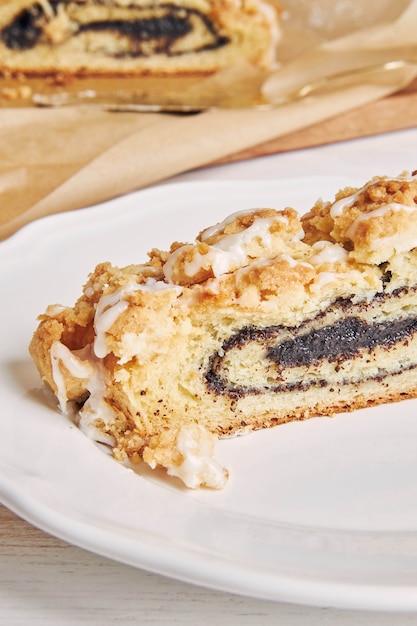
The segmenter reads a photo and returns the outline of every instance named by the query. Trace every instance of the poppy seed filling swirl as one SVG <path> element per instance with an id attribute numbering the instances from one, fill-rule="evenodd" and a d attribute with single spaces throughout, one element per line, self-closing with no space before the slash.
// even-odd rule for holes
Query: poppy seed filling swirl
<path id="1" fill-rule="evenodd" d="M 249 394 L 280 393 L 306 389 L 312 386 L 324 387 L 329 384 L 322 369 L 324 363 L 333 364 L 333 374 L 340 374 L 342 384 L 354 384 L 357 371 L 353 379 L 342 365 L 352 359 L 363 358 L 369 363 L 372 359 L 372 354 L 378 349 L 387 350 L 400 343 L 405 343 L 414 337 L 417 331 L 417 318 L 406 313 L 395 319 L 373 322 L 363 316 L 370 308 L 375 309 L 387 299 L 400 297 L 401 293 L 409 290 L 398 290 L 389 296 L 378 295 L 371 304 L 365 303 L 354 304 L 349 300 L 341 300 L 317 317 L 296 327 L 271 326 L 264 328 L 246 326 L 225 341 L 219 354 L 213 355 L 205 377 L 211 391 L 237 399 Z M 237 362 L 244 362 L 244 350 L 255 344 L 257 349 L 258 363 L 252 363 L 251 368 L 260 370 L 256 385 L 243 384 L 245 372 L 240 373 L 230 366 L 235 354 Z M 371 371 L 367 377 L 383 379 L 387 375 L 394 375 L 404 370 L 404 365 L 398 364 L 398 369 Z M 302 377 L 292 376 L 291 372 L 308 367 L 308 374 L 304 372 Z M 346 315 L 330 323 L 330 320 L 344 311 Z M 409 363 L 409 368 L 417 367 L 417 363 Z"/>
<path id="2" fill-rule="evenodd" d="M 228 44 L 227 37 L 220 35 L 208 17 L 196 9 L 185 7 L 178 7 L 169 3 L 141 9 L 132 6 L 123 8 L 123 15 L 131 14 L 131 18 L 119 17 L 112 19 L 103 18 L 90 21 L 82 21 L 82 6 L 75 2 L 70 3 L 59 0 L 48 0 L 52 15 L 46 13 L 43 5 L 38 2 L 20 12 L 0 33 L 0 38 L 8 49 L 19 51 L 30 50 L 43 43 L 54 44 L 48 37 L 47 28 L 50 21 L 65 14 L 68 19 L 68 36 L 75 37 L 86 34 L 91 36 L 95 34 L 111 35 L 116 39 L 128 40 L 128 45 L 112 52 L 106 51 L 106 55 L 139 57 L 154 54 L 164 54 L 171 56 L 217 48 Z M 176 42 L 192 34 L 195 29 L 204 34 L 204 43 L 193 47 L 193 43 L 175 49 Z M 103 3 L 99 0 L 91 4 L 101 7 Z"/>

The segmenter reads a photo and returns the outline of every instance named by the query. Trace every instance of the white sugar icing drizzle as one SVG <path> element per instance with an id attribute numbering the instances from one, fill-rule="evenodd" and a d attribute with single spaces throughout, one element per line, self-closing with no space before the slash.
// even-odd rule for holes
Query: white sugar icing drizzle
<path id="1" fill-rule="evenodd" d="M 92 369 L 90 363 L 79 358 L 67 347 L 59 341 L 55 341 L 52 345 L 50 351 L 52 370 L 52 376 L 57 389 L 56 394 L 62 413 L 66 413 L 67 397 L 67 391 L 63 375 L 61 369 L 61 363 L 74 378 L 87 379 L 91 376 Z"/>
<path id="2" fill-rule="evenodd" d="M 333 204 L 330 210 L 330 214 L 333 219 L 339 217 L 343 214 L 345 208 L 348 208 L 352 206 L 361 194 L 374 185 L 378 181 L 375 179 L 373 179 L 352 195 L 348 196 L 337 201 Z M 416 176 L 404 176 L 406 175 L 395 178 L 384 179 L 386 180 L 386 182 L 394 181 L 403 182 L 409 182 L 415 180 Z"/>
<path id="3" fill-rule="evenodd" d="M 110 445 L 114 445 L 114 438 L 110 435 L 106 433 L 95 423 L 99 419 L 106 426 L 114 423 L 116 416 L 115 412 L 105 400 L 106 386 L 106 376 L 99 363 L 96 363 L 88 380 L 87 387 L 90 394 L 88 398 L 79 412 L 79 421 L 78 426 L 82 432 L 95 441 Z"/>
<path id="4" fill-rule="evenodd" d="M 317 278 L 309 287 L 310 291 L 315 292 L 319 292 L 327 284 L 333 283 L 336 280 L 342 276 L 334 272 L 320 272 L 317 274 Z"/>
<path id="5" fill-rule="evenodd" d="M 183 457 L 183 462 L 178 466 L 170 466 L 167 470 L 168 474 L 179 477 L 188 488 L 196 488 L 203 484 L 217 488 L 222 488 L 225 484 L 227 480 L 227 473 L 214 457 L 214 444 L 217 438 L 201 426 L 193 426 L 191 427 L 183 426 L 178 433 L 176 444 L 177 449 Z"/>
<path id="6" fill-rule="evenodd" d="M 251 226 L 238 233 L 225 236 L 209 247 L 208 253 L 202 254 L 194 249 L 192 260 L 184 263 L 184 273 L 191 278 L 203 270 L 212 269 L 213 275 L 217 278 L 238 268 L 245 266 L 251 259 L 247 248 L 253 240 L 258 239 L 261 246 L 271 249 L 272 241 L 271 226 L 278 220 L 288 225 L 288 221 L 285 216 L 277 215 L 277 216 L 264 218 L 260 217 L 256 218 Z M 237 215 L 249 214 L 254 211 L 246 211 L 233 214 L 217 225 L 207 229 L 201 234 L 201 241 L 204 242 L 234 220 Z M 163 268 L 164 275 L 167 281 L 173 282 L 174 278 L 173 271 L 177 260 L 184 251 L 184 245 L 172 253 Z M 304 234 L 301 229 L 293 240 L 300 240 Z"/>
<path id="7" fill-rule="evenodd" d="M 94 321 L 95 334 L 94 347 L 95 355 L 99 358 L 104 358 L 108 353 L 108 348 L 106 342 L 106 335 L 112 326 L 123 312 L 128 308 L 129 304 L 125 297 L 140 291 L 144 291 L 149 292 L 175 289 L 177 293 L 181 293 L 181 287 L 166 284 L 165 282 L 156 280 L 155 278 L 148 278 L 145 282 L 141 284 L 131 281 L 126 285 L 114 292 L 105 295 L 101 297 L 97 304 Z"/>
<path id="8" fill-rule="evenodd" d="M 164 281 L 149 277 L 145 282 L 137 285 L 136 287 L 136 291 L 153 292 L 157 292 L 170 290 L 170 291 L 174 290 L 178 294 L 182 293 L 183 289 L 181 286 L 170 284 L 168 284 Z"/>
<path id="9" fill-rule="evenodd" d="M 228 272 L 233 264 L 233 260 L 237 263 L 243 262 L 243 250 L 239 250 L 241 259 L 236 258 L 234 259 L 226 252 L 216 249 L 213 246 L 205 255 L 197 252 L 193 255 L 192 261 L 186 262 L 184 265 L 184 271 L 187 276 L 191 277 L 196 275 L 201 269 L 212 269 L 214 276 L 217 277 Z"/>
<path id="10" fill-rule="evenodd" d="M 205 241 L 225 229 L 225 227 L 233 222 L 238 218 L 247 215 L 251 215 L 255 209 L 248 209 L 245 210 L 234 212 L 230 214 L 224 219 L 216 224 L 203 230 L 200 235 L 201 241 Z M 287 224 L 289 222 L 285 216 L 276 216 L 279 217 L 282 222 Z"/>
<path id="11" fill-rule="evenodd" d="M 412 206 L 399 203 L 392 202 L 384 205 L 370 212 L 359 215 L 354 221 L 346 232 L 347 236 L 352 239 L 354 238 L 359 225 L 364 222 L 378 217 L 382 217 L 390 212 L 400 212 L 402 211 L 409 214 L 415 213 L 417 210 L 417 205 Z M 377 240 L 380 242 L 385 237 Z M 401 232 L 401 238 L 403 235 Z"/>
<path id="12" fill-rule="evenodd" d="M 102 296 L 97 304 L 94 321 L 95 336 L 94 343 L 94 351 L 96 356 L 103 359 L 108 353 L 108 348 L 106 342 L 106 335 L 111 327 L 122 313 L 128 308 L 129 304 L 124 298 L 131 290 L 124 287 L 115 292 Z"/>
<path id="13" fill-rule="evenodd" d="M 100 366 L 100 364 L 91 354 L 90 346 L 79 352 L 84 358 L 80 358 L 66 346 L 57 340 L 52 345 L 50 350 L 52 369 L 52 376 L 57 389 L 56 394 L 61 411 L 67 413 L 68 400 L 65 379 L 60 366 L 64 366 L 73 377 L 85 380 L 85 386 L 90 395 L 79 412 L 79 427 L 86 435 L 96 441 L 112 445 L 114 441 L 112 436 L 107 434 L 94 423 L 99 418 L 106 426 L 115 420 L 115 413 L 105 401 L 106 381 L 105 373 Z"/>
<path id="14" fill-rule="evenodd" d="M 225 486 L 228 478 L 228 472 L 219 463 L 214 456 L 217 437 L 199 424 L 188 424 L 180 427 L 174 435 L 175 439 L 171 446 L 180 453 L 182 460 L 180 464 L 170 463 L 165 464 L 168 475 L 180 478 L 186 486 L 193 489 L 203 485 L 219 489 Z M 145 460 L 153 470 L 157 465 L 157 460 L 151 457 Z"/>
<path id="15" fill-rule="evenodd" d="M 49 317 L 55 317 L 61 313 L 67 308 L 61 305 L 56 304 L 54 305 L 49 305 L 45 311 L 45 315 Z"/>
<path id="16" fill-rule="evenodd" d="M 237 270 L 236 273 L 237 283 L 243 277 L 253 271 L 258 269 L 262 269 L 275 264 L 278 262 L 283 261 L 287 263 L 292 268 L 298 265 L 302 265 L 307 266 L 311 268 L 312 266 L 302 261 L 298 261 L 291 256 L 287 254 L 281 254 L 277 256 L 272 258 L 261 258 L 257 259 L 250 264 Z"/>
<path id="17" fill-rule="evenodd" d="M 328 241 L 318 241 L 311 246 L 315 254 L 309 258 L 309 262 L 314 265 L 329 263 L 335 264 L 336 263 L 345 261 L 348 257 L 348 253 L 343 246 L 337 243 L 333 243 Z"/>

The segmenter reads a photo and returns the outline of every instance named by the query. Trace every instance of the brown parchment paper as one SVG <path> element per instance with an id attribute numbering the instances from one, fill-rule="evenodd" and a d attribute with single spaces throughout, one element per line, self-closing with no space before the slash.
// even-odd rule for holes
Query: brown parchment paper
<path id="1" fill-rule="evenodd" d="M 147 186 L 179 173 L 203 166 L 276 137 L 290 133 L 385 97 L 404 88 L 417 77 L 417 68 L 411 61 L 417 57 L 417 1 L 410 3 L 401 15 L 392 22 L 356 32 L 322 43 L 305 54 L 301 53 L 270 77 L 266 86 L 270 94 L 290 93 L 302 82 L 316 79 L 327 74 L 370 66 L 374 68 L 371 73 L 355 73 L 347 80 L 337 81 L 314 92 L 306 98 L 289 102 L 267 110 L 247 109 L 214 109 L 191 115 L 180 115 L 160 113 L 114 112 L 81 106 L 57 108 L 0 108 L 0 238 L 4 239 L 32 220 L 55 213 L 82 208 Z M 382 69 L 383 62 L 406 57 L 408 62 L 388 71 Z"/>

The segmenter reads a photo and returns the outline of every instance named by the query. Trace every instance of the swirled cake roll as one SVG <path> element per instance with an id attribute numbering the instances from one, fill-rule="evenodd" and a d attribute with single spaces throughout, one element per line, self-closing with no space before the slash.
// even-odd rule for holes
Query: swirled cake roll
<path id="1" fill-rule="evenodd" d="M 64 411 L 69 400 L 80 405 L 79 427 L 93 438 L 110 443 L 117 458 L 143 459 L 152 467 L 160 465 L 192 487 L 203 484 L 220 488 L 227 476 L 211 456 L 215 439 L 315 416 L 333 414 L 417 396 L 417 176 L 402 175 L 396 178 L 375 178 L 360 189 L 343 189 L 333 202 L 319 202 L 301 219 L 295 209 L 259 209 L 233 214 L 220 223 L 201 232 L 192 244 L 174 244 L 169 251 L 152 250 L 147 264 L 118 268 L 104 262 L 92 272 L 74 308 L 51 306 L 42 317 L 29 348 L 42 377 L 54 391 Z"/>
<path id="2" fill-rule="evenodd" d="M 121 75 L 210 73 L 242 60 L 246 60 L 262 68 L 269 68 L 275 59 L 275 49 L 279 36 L 279 10 L 265 0 L 130 0 L 5 0 L 0 5 L 0 69 L 28 74 Z"/>

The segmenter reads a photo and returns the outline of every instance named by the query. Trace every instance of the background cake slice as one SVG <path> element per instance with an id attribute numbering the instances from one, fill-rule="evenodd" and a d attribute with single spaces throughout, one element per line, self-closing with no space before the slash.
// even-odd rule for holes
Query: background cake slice
<path id="1" fill-rule="evenodd" d="M 259 209 L 233 214 L 220 223 L 201 232 L 192 244 L 174 243 L 169 251 L 151 250 L 147 264 L 117 268 L 105 262 L 93 270 L 74 308 L 50 307 L 42 317 L 29 348 L 42 377 L 55 393 L 64 411 L 69 400 L 79 404 L 79 425 L 88 435 L 112 445 L 116 458 L 144 459 L 151 467 L 161 465 L 193 487 L 201 484 L 222 487 L 227 475 L 213 460 L 213 438 L 230 436 L 295 420 L 353 410 L 417 396 L 417 177 L 404 174 L 396 178 L 375 178 L 360 189 L 344 189 L 333 202 L 319 202 L 301 219 L 294 209 Z"/>
<path id="2" fill-rule="evenodd" d="M 6 0 L 0 4 L 0 70 L 29 74 L 100 75 L 121 75 L 210 73 L 244 60 L 264 69 L 269 68 L 275 59 L 275 49 L 279 36 L 279 9 L 265 0 L 172 0 L 29 0 Z"/>

